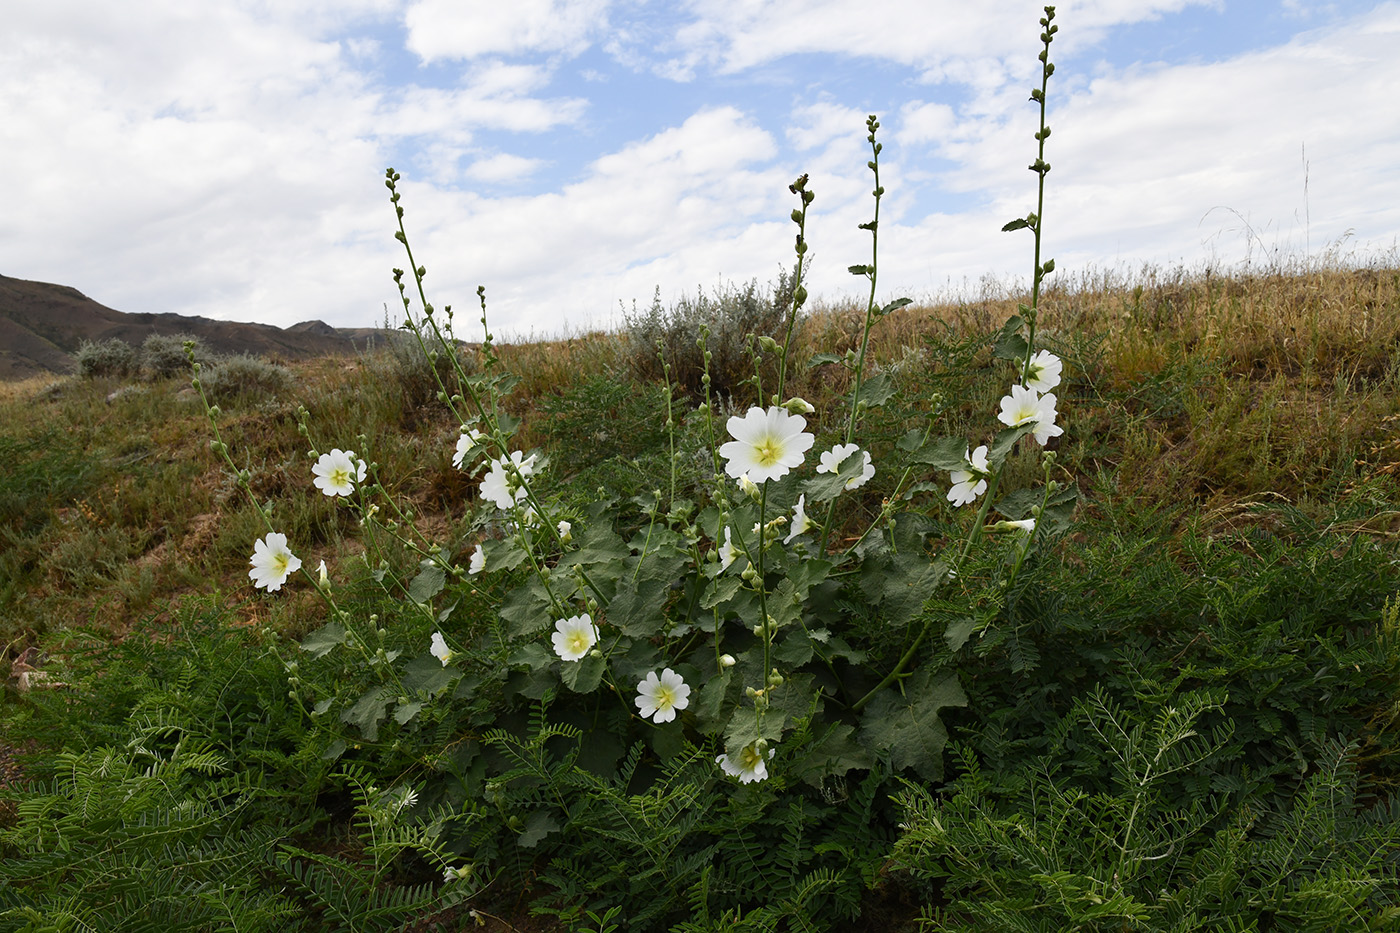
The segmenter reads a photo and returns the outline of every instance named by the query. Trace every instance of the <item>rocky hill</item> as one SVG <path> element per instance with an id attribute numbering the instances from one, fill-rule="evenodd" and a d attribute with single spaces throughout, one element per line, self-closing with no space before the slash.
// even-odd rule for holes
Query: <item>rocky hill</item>
<path id="1" fill-rule="evenodd" d="M 105 306 L 70 287 L 0 276 L 0 380 L 20 379 L 44 373 L 68 373 L 76 369 L 74 354 L 83 342 L 119 338 L 138 348 L 150 334 L 196 336 L 212 351 L 222 354 L 248 353 L 273 359 L 290 360 L 354 353 L 384 335 L 379 328 L 337 329 L 316 319 L 284 328 L 261 324 L 223 321 L 171 313 L 125 313 Z"/>

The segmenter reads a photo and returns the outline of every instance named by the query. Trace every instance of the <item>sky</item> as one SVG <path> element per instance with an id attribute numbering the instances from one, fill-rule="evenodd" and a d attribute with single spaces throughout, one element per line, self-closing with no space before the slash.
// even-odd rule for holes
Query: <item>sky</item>
<path id="1" fill-rule="evenodd" d="M 1035 207 L 1034 159 L 1042 4 L 1013 0 L 125 0 L 22 0 L 8 7 L 0 61 L 0 163 L 8 183 L 0 225 L 0 275 L 69 285 L 118 311 L 167 312 L 287 326 L 312 319 L 350 328 L 403 318 L 391 269 L 408 267 L 383 179 L 386 166 L 399 172 L 404 222 L 432 304 L 458 309 L 458 336 L 472 338 L 480 284 L 496 337 L 544 337 L 619 325 L 623 311 L 752 280 L 769 283 L 794 260 L 791 181 L 805 172 L 815 196 L 806 224 L 813 300 L 836 303 L 869 287 L 845 269 L 870 260 L 871 178 L 865 117 L 879 115 L 881 209 L 878 297 L 934 300 L 1029 277 L 1031 237 L 1000 228 Z M 1074 0 L 1058 3 L 1049 93 L 1044 251 L 1062 278 L 1141 274 L 1145 268 L 1232 269 L 1281 261 L 1395 264 L 1400 232 L 1400 2 L 1309 2 L 1305 0 Z"/>

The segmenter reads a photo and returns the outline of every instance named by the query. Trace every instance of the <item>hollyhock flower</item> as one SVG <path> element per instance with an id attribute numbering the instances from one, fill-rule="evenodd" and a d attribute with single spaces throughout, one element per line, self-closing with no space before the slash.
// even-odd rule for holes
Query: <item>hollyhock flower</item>
<path id="1" fill-rule="evenodd" d="M 1058 414 L 1056 410 L 1057 398 L 1053 393 L 1047 393 L 1040 398 L 1038 404 L 1039 417 L 1033 433 L 1035 440 L 1044 447 L 1050 437 L 1063 435 L 1063 428 L 1054 424 Z"/>
<path id="2" fill-rule="evenodd" d="M 589 614 L 585 613 L 578 616 L 557 620 L 552 640 L 555 652 L 565 661 L 578 661 L 588 654 L 598 640 L 598 632 Z"/>
<path id="3" fill-rule="evenodd" d="M 970 454 L 965 453 L 966 468 L 949 472 L 953 485 L 946 497 L 955 507 L 971 503 L 987 489 L 986 479 L 989 475 L 987 457 L 988 449 L 987 445 L 982 445 Z"/>
<path id="4" fill-rule="evenodd" d="M 650 672 L 644 680 L 637 684 L 638 694 L 634 701 L 643 719 L 651 717 L 657 723 L 669 722 L 675 719 L 677 711 L 685 709 L 688 705 L 691 688 L 685 684 L 682 677 L 669 668 L 665 668 L 659 678 L 655 672 Z"/>
<path id="5" fill-rule="evenodd" d="M 1013 385 L 1009 395 L 1002 398 L 1000 402 L 1001 412 L 997 415 L 998 420 L 1009 427 L 1015 427 L 1036 422 L 1042 417 L 1039 394 L 1033 389 L 1019 385 Z"/>
<path id="6" fill-rule="evenodd" d="M 560 542 L 567 545 L 572 539 L 571 529 L 572 527 L 571 523 L 565 520 L 560 520 L 557 525 L 557 530 Z"/>
<path id="7" fill-rule="evenodd" d="M 460 435 L 457 441 L 454 456 L 452 461 L 454 468 L 465 469 L 467 455 L 480 441 L 484 435 L 476 429 L 471 429 Z"/>
<path id="8" fill-rule="evenodd" d="M 1060 383 L 1063 364 L 1060 358 L 1046 350 L 1040 350 L 1030 358 L 1029 365 L 1025 367 L 1023 377 L 1025 385 L 1039 392 L 1047 392 Z"/>
<path id="9" fill-rule="evenodd" d="M 783 541 L 784 545 L 790 543 L 794 537 L 804 533 L 814 526 L 805 512 L 805 493 L 801 495 L 793 510 L 793 517 L 790 531 Z"/>
<path id="10" fill-rule="evenodd" d="M 754 500 L 758 500 L 761 495 L 761 491 L 757 484 L 750 480 L 747 474 L 739 476 L 736 481 L 740 491 Z"/>
<path id="11" fill-rule="evenodd" d="M 725 527 L 724 540 L 718 550 L 721 572 L 727 569 L 733 562 L 738 554 L 738 550 L 732 540 L 731 528 Z"/>
<path id="12" fill-rule="evenodd" d="M 483 547 L 479 542 L 475 547 L 470 557 L 468 573 L 474 575 L 481 573 L 485 568 L 485 556 Z"/>
<path id="13" fill-rule="evenodd" d="M 1022 533 L 1029 534 L 1033 532 L 1036 526 L 1036 519 L 1032 518 L 1012 521 L 1008 520 L 995 522 L 992 526 L 992 530 L 999 531 L 1017 531 Z"/>
<path id="14" fill-rule="evenodd" d="M 849 457 L 861 450 L 854 444 L 835 445 L 831 450 L 821 455 L 817 473 L 839 473 L 841 464 Z M 853 477 L 846 482 L 845 489 L 852 490 L 858 488 L 870 480 L 875 472 L 869 452 L 864 452 L 864 465 L 861 475 Z"/>
<path id="15" fill-rule="evenodd" d="M 362 461 L 357 460 L 354 452 L 334 449 L 328 453 L 322 454 L 313 467 L 314 485 L 326 495 L 331 497 L 352 495 L 356 482 L 364 482 L 368 466 Z"/>
<path id="16" fill-rule="evenodd" d="M 489 473 L 482 480 L 480 489 L 482 498 L 492 501 L 501 510 L 509 509 L 516 503 L 526 498 L 527 492 L 522 481 L 533 474 L 536 455 L 531 455 L 526 459 L 520 451 L 514 451 L 509 458 L 505 457 L 492 461 Z M 519 474 L 519 479 L 514 475 L 516 470 Z M 515 471 L 510 470 L 511 465 L 515 466 Z"/>
<path id="17" fill-rule="evenodd" d="M 719 452 L 727 460 L 726 471 L 734 479 L 744 475 L 755 484 L 779 478 L 802 463 L 806 452 L 814 443 L 814 436 L 805 432 L 806 422 L 802 416 L 792 414 L 780 407 L 774 406 L 767 409 L 752 407 L 743 417 L 733 416 L 727 420 L 727 430 L 736 439 L 721 445 Z"/>
<path id="18" fill-rule="evenodd" d="M 440 632 L 434 632 L 431 637 L 430 652 L 435 658 L 439 659 L 444 667 L 448 665 L 454 654 L 447 646 L 443 637 Z"/>
<path id="19" fill-rule="evenodd" d="M 290 574 L 301 568 L 301 561 L 288 550 L 286 536 L 279 533 L 270 533 L 264 539 L 256 540 L 253 557 L 249 560 L 252 567 L 248 575 L 253 581 L 256 588 L 266 588 L 270 592 L 279 590 Z"/>
<path id="20" fill-rule="evenodd" d="M 740 782 L 745 784 L 763 780 L 767 778 L 766 760 L 773 757 L 775 750 L 770 749 L 766 757 L 757 749 L 757 742 L 744 747 L 737 755 L 732 757 L 727 754 L 720 754 L 715 760 L 726 774 L 739 778 Z"/>

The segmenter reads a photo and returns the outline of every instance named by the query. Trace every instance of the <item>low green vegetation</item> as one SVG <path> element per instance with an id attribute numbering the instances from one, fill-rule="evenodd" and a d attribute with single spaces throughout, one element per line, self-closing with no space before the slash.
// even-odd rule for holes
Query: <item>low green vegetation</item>
<path id="1" fill-rule="evenodd" d="M 426 300 L 425 269 L 409 254 L 402 337 L 361 358 L 295 364 L 291 381 L 264 363 L 186 359 L 193 379 L 133 383 L 134 368 L 8 387 L 0 397 L 0 644 L 11 674 L 0 709 L 0 750 L 19 755 L 25 776 L 0 788 L 0 931 L 158 930 L 893 931 L 1400 930 L 1400 635 L 1396 412 L 1400 389 L 1400 269 L 1321 266 L 1056 280 L 1034 213 L 1007 226 L 1037 245 L 1030 290 L 922 304 L 877 301 L 878 252 L 851 270 L 871 286 L 864 308 L 810 306 L 802 283 L 811 183 L 793 183 L 798 253 L 769 295 L 750 285 L 632 317 L 623 332 L 520 345 L 464 344 Z M 1037 179 L 1043 185 L 1052 11 L 1046 10 Z M 880 145 L 875 117 L 867 125 L 878 227 Z M 406 250 L 405 214 L 391 169 L 386 177 Z"/>

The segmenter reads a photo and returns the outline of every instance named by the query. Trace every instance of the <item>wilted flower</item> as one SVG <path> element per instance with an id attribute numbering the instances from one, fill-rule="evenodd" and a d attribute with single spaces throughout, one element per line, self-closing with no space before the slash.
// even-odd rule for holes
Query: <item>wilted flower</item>
<path id="1" fill-rule="evenodd" d="M 476 429 L 470 429 L 459 436 L 452 462 L 454 467 L 465 470 L 467 456 L 480 441 L 484 435 Z"/>
<path id="2" fill-rule="evenodd" d="M 760 488 L 745 474 L 739 476 L 736 482 L 741 492 L 753 499 L 757 500 L 761 494 Z"/>
<path id="3" fill-rule="evenodd" d="M 1029 534 L 1033 532 L 1036 526 L 1036 519 L 1032 518 L 1012 521 L 1008 520 L 995 522 L 992 526 L 992 530 L 999 531 L 1018 531 L 1022 533 Z"/>
<path id="4" fill-rule="evenodd" d="M 659 678 L 655 672 L 650 672 L 645 679 L 638 684 L 638 695 L 634 700 L 643 718 L 652 717 L 654 722 L 659 723 L 675 720 L 677 710 L 686 709 L 691 688 L 685 684 L 682 677 L 669 668 L 665 668 Z"/>
<path id="5" fill-rule="evenodd" d="M 754 484 L 780 478 L 791 469 L 800 465 L 815 439 L 811 434 L 805 432 L 806 422 L 802 416 L 792 414 L 780 407 L 774 406 L 767 409 L 752 407 L 743 417 L 733 416 L 727 420 L 727 430 L 736 439 L 721 445 L 719 453 L 727 459 L 726 472 L 732 477 L 747 476 Z"/>
<path id="6" fill-rule="evenodd" d="M 965 453 L 965 468 L 949 472 L 953 484 L 948 493 L 947 498 L 955 507 L 971 503 L 987 489 L 986 479 L 989 475 L 987 458 L 988 450 L 987 445 L 982 445 L 970 454 Z"/>
<path id="7" fill-rule="evenodd" d="M 301 567 L 301 561 L 288 550 L 286 535 L 278 533 L 270 533 L 264 539 L 256 540 L 253 557 L 249 560 L 252 567 L 248 575 L 253 581 L 256 588 L 267 588 L 270 592 L 279 590 L 289 575 Z"/>
<path id="8" fill-rule="evenodd" d="M 1042 349 L 1030 357 L 1029 364 L 1025 369 L 1023 375 L 1025 385 L 1039 392 L 1046 392 L 1060 383 L 1063 364 L 1061 359 L 1054 354 Z"/>
<path id="9" fill-rule="evenodd" d="M 480 574 L 485 568 L 486 559 L 482 544 L 478 543 L 475 547 L 470 557 L 468 572 L 472 575 Z"/>
<path id="10" fill-rule="evenodd" d="M 850 456 L 860 451 L 859 447 L 854 444 L 835 445 L 831 450 L 821 455 L 817 473 L 839 473 L 841 464 Z M 869 452 L 864 452 L 864 465 L 861 475 L 853 477 L 846 482 L 845 489 L 852 490 L 858 488 L 870 480 L 875 472 Z"/>
<path id="11" fill-rule="evenodd" d="M 521 451 L 514 451 L 509 458 L 505 457 L 492 461 L 490 471 L 481 483 L 481 497 L 491 501 L 500 509 L 509 509 L 516 503 L 526 498 L 527 492 L 521 480 L 533 474 L 536 455 L 531 454 L 527 459 Z M 515 478 L 515 471 L 519 473 L 520 479 Z M 509 469 L 513 463 L 515 470 Z"/>
<path id="12" fill-rule="evenodd" d="M 589 614 L 585 613 L 578 616 L 557 620 L 552 640 L 555 652 L 565 661 L 578 661 L 588 654 L 598 640 L 598 632 Z"/>
<path id="13" fill-rule="evenodd" d="M 800 496 L 793 510 L 793 517 L 790 531 L 783 541 L 784 545 L 790 543 L 793 538 L 807 531 L 813 526 L 805 512 L 805 493 Z"/>
<path id="14" fill-rule="evenodd" d="M 318 571 L 318 581 L 321 586 L 327 586 L 329 581 L 327 566 L 325 560 L 322 559 L 319 564 Z"/>
<path id="15" fill-rule="evenodd" d="M 362 461 L 357 460 L 354 452 L 334 449 L 328 453 L 322 454 L 313 467 L 314 485 L 329 497 L 352 495 L 356 482 L 364 482 L 368 466 Z"/>
<path id="16" fill-rule="evenodd" d="M 775 750 L 769 749 L 766 758 L 757 747 L 757 743 L 745 746 L 733 759 L 727 754 L 720 755 L 715 759 L 725 773 L 739 778 L 740 782 L 745 784 L 763 780 L 767 778 L 766 760 L 773 757 Z"/>
<path id="17" fill-rule="evenodd" d="M 435 631 L 431 637 L 430 652 L 435 658 L 439 659 L 444 667 L 450 662 L 454 654 L 447 646 L 443 637 L 440 632 Z"/>
<path id="18" fill-rule="evenodd" d="M 731 529 L 726 526 L 724 534 L 724 540 L 718 550 L 721 572 L 727 569 L 733 562 L 738 554 L 738 550 L 733 543 Z"/>
<path id="19" fill-rule="evenodd" d="M 560 520 L 557 525 L 557 531 L 561 544 L 568 544 L 572 539 L 571 529 L 572 527 L 571 523 L 565 520 Z"/>

